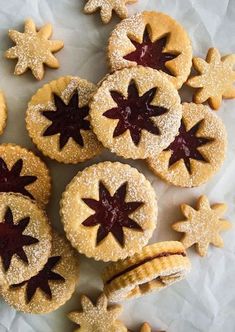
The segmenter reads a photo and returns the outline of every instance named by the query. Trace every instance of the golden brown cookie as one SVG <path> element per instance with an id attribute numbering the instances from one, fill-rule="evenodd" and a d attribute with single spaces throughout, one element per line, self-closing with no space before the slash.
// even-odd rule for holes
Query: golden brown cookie
<path id="1" fill-rule="evenodd" d="M 61 202 L 61 215 L 67 237 L 78 251 L 97 260 L 110 261 L 114 261 L 124 258 L 133 254 L 146 245 L 151 236 L 156 226 L 157 212 L 157 203 L 155 199 L 155 193 L 148 180 L 134 168 L 128 165 L 117 162 L 103 162 L 87 168 L 78 174 L 67 187 L 63 195 Z"/>
<path id="2" fill-rule="evenodd" d="M 51 252 L 51 227 L 45 214 L 45 212 L 38 207 L 35 202 L 19 194 L 5 193 L 1 193 L 0 196 L 0 285 L 3 286 L 11 285 L 15 283 L 19 283 L 24 281 L 39 272 L 46 262 Z"/>
<path id="3" fill-rule="evenodd" d="M 221 57 L 220 52 L 215 48 L 209 48 L 207 55 L 206 60 L 197 57 L 193 58 L 193 65 L 198 74 L 188 79 L 187 84 L 192 87 L 197 89 L 194 95 L 194 102 L 199 104 L 203 103 L 207 101 L 212 108 L 216 110 L 220 107 L 223 98 L 230 99 L 235 97 L 235 89 L 234 85 L 235 81 L 235 72 L 234 68 L 235 64 L 235 54 L 232 54 Z"/>
<path id="4" fill-rule="evenodd" d="M 144 159 L 154 154 L 159 153 L 171 143 L 178 131 L 182 114 L 182 107 L 180 103 L 180 98 L 177 91 L 169 81 L 158 72 L 150 68 L 139 67 L 127 68 L 116 72 L 108 77 L 103 81 L 91 100 L 90 107 L 91 123 L 94 131 L 100 141 L 108 148 L 112 151 L 125 158 Z"/>
<path id="5" fill-rule="evenodd" d="M 181 241 L 186 249 L 196 244 L 196 249 L 200 256 L 205 256 L 207 253 L 208 247 L 210 243 L 218 247 L 223 247 L 224 243 L 219 233 L 224 230 L 231 228 L 232 224 L 226 220 L 222 219 L 221 218 L 226 210 L 227 208 L 226 204 L 219 203 L 211 206 L 207 197 L 204 195 L 198 198 L 197 204 L 195 209 L 190 206 L 186 204 L 182 204 L 181 207 L 182 212 L 186 218 L 186 220 L 177 222 L 172 225 L 172 228 L 177 231 L 185 233 Z"/>
<path id="6" fill-rule="evenodd" d="M 26 125 L 30 136 L 39 149 L 47 156 L 60 162 L 67 163 L 78 163 L 94 157 L 101 152 L 102 146 L 90 128 L 88 103 L 91 96 L 96 89 L 95 85 L 83 79 L 76 77 L 66 76 L 50 82 L 37 91 L 29 103 L 26 115 Z"/>
<path id="7" fill-rule="evenodd" d="M 190 269 L 190 262 L 186 254 L 185 248 L 180 242 L 174 241 L 170 241 L 168 242 L 160 242 L 145 247 L 133 256 L 109 265 L 105 268 L 103 275 L 104 291 L 110 301 L 117 302 L 132 298 L 141 296 L 153 291 L 158 291 L 184 278 Z"/>
<path id="8" fill-rule="evenodd" d="M 106 296 L 103 294 L 101 294 L 97 301 L 95 306 L 88 297 L 84 295 L 81 296 L 82 311 L 75 311 L 68 314 L 68 318 L 80 326 L 79 328 L 73 332 L 97 332 L 127 332 L 127 328 L 123 324 L 123 323 L 117 320 L 118 317 L 122 310 L 122 307 L 119 305 L 115 305 L 109 306 Z"/>
<path id="9" fill-rule="evenodd" d="M 15 144 L 0 144 L 0 192 L 10 192 L 19 193 L 37 201 L 41 205 L 43 206 L 48 203 L 51 191 L 51 179 L 48 168 L 43 161 L 32 152 Z"/>
<path id="10" fill-rule="evenodd" d="M 141 327 L 140 332 L 152 332 L 151 326 L 147 323 L 144 323 Z M 161 332 L 165 332 L 163 331 L 158 331 Z"/>
<path id="11" fill-rule="evenodd" d="M 8 288 L 2 288 L 2 295 L 6 302 L 17 310 L 29 313 L 39 314 L 52 312 L 61 306 L 70 299 L 75 290 L 78 281 L 79 273 L 79 264 L 78 255 L 65 238 L 53 232 L 52 251 L 50 256 L 44 267 L 35 275 L 26 281 L 12 285 Z"/>
<path id="12" fill-rule="evenodd" d="M 7 116 L 7 107 L 5 98 L 4 94 L 0 89 L 0 135 L 2 134 L 6 126 Z"/>
<path id="13" fill-rule="evenodd" d="M 171 144 L 158 156 L 148 159 L 148 164 L 155 174 L 159 176 L 164 180 L 174 185 L 184 187 L 193 187 L 198 186 L 206 182 L 219 170 L 223 163 L 225 158 L 227 147 L 227 135 L 226 130 L 220 118 L 210 111 L 208 107 L 191 103 L 183 103 L 183 116 L 179 133 Z"/>
<path id="14" fill-rule="evenodd" d="M 84 12 L 87 14 L 91 14 L 99 10 L 100 10 L 100 15 L 103 23 L 107 24 L 108 23 L 109 23 L 112 17 L 113 12 L 114 12 L 122 19 L 126 18 L 128 16 L 128 12 L 125 4 L 134 3 L 138 0 L 87 0 L 87 2 L 84 8 Z"/>
<path id="15" fill-rule="evenodd" d="M 162 75 L 169 79 L 178 90 L 187 79 L 190 73 L 192 62 L 192 49 L 191 42 L 187 33 L 181 25 L 168 15 L 158 12 L 150 12 L 146 11 L 128 18 L 124 20 L 116 26 L 110 37 L 108 47 L 108 58 L 111 70 L 114 71 L 127 67 L 132 67 L 138 65 L 152 68 L 161 71 Z"/>
<path id="16" fill-rule="evenodd" d="M 52 68 L 59 68 L 59 61 L 54 57 L 53 53 L 58 51 L 63 48 L 64 45 L 62 41 L 58 40 L 49 40 L 52 34 L 52 25 L 48 24 L 44 25 L 40 30 L 37 30 L 35 24 L 32 19 L 27 19 L 25 22 L 24 32 L 19 32 L 15 30 L 9 30 L 9 36 L 16 45 L 17 46 L 12 47 L 5 52 L 5 57 L 9 59 L 19 59 L 16 65 L 14 75 L 20 75 L 24 73 L 29 69 L 30 69 L 37 80 L 41 80 L 44 75 L 44 64 Z"/>

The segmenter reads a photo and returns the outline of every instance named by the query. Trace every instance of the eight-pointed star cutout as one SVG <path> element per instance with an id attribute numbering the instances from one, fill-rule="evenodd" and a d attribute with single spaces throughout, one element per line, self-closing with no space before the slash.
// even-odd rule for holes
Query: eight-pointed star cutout
<path id="1" fill-rule="evenodd" d="M 207 144 L 213 141 L 213 139 L 204 137 L 197 137 L 197 133 L 199 130 L 201 125 L 204 120 L 197 122 L 192 128 L 187 131 L 186 127 L 183 120 L 182 120 L 178 135 L 175 139 L 169 146 L 166 150 L 171 150 L 171 156 L 169 160 L 169 167 L 171 166 L 180 160 L 183 159 L 185 166 L 190 174 L 192 173 L 191 168 L 191 159 L 192 159 L 208 163 L 206 159 L 198 149 L 198 148 Z"/>
<path id="2" fill-rule="evenodd" d="M 24 73 L 29 68 L 32 72 L 36 79 L 41 80 L 44 75 L 44 64 L 52 68 L 59 68 L 59 63 L 52 53 L 60 50 L 63 46 L 63 42 L 58 40 L 49 40 L 52 33 L 52 28 L 51 24 L 47 24 L 37 31 L 35 24 L 31 19 L 25 20 L 25 28 L 23 33 L 13 30 L 9 30 L 9 37 L 15 42 L 16 46 L 12 47 L 6 51 L 5 55 L 7 59 L 12 59 L 19 58 L 14 72 L 16 75 L 20 75 Z"/>
<path id="3" fill-rule="evenodd" d="M 23 160 L 21 159 L 17 160 L 10 170 L 8 168 L 5 162 L 1 157 L 0 159 L 0 192 L 11 192 L 20 193 L 31 198 L 31 199 L 35 199 L 32 195 L 25 187 L 33 183 L 37 180 L 37 176 L 26 176 L 20 175 L 23 167 Z"/>
<path id="4" fill-rule="evenodd" d="M 80 130 L 90 130 L 90 123 L 87 119 L 89 112 L 89 106 L 79 107 L 79 96 L 77 90 L 71 97 L 67 105 L 58 95 L 54 94 L 54 102 L 56 110 L 54 111 L 42 111 L 43 116 L 52 122 L 50 126 L 44 131 L 43 136 L 51 136 L 59 134 L 59 147 L 61 151 L 69 140 L 71 138 L 79 145 L 83 148 L 84 144 L 83 138 Z"/>
<path id="5" fill-rule="evenodd" d="M 224 213 L 227 207 L 225 204 L 218 203 L 211 206 L 207 197 L 205 196 L 200 196 L 197 202 L 196 210 L 188 205 L 182 203 L 181 208 L 182 212 L 187 219 L 187 220 L 174 223 L 172 226 L 174 230 L 185 233 L 185 234 L 181 241 L 186 248 L 188 248 L 195 244 L 198 252 L 201 256 L 205 256 L 209 245 L 211 243 L 215 246 L 219 247 L 223 247 L 223 241 L 219 233 L 224 230 L 231 228 L 231 223 L 224 219 L 220 219 Z"/>
<path id="6" fill-rule="evenodd" d="M 52 271 L 60 261 L 61 260 L 61 256 L 52 256 L 54 257 L 50 257 L 48 261 L 42 270 L 35 276 L 31 278 L 27 281 L 25 281 L 19 284 L 12 285 L 11 287 L 13 288 L 17 288 L 22 286 L 26 284 L 26 291 L 27 303 L 31 303 L 30 302 L 33 298 L 38 288 L 39 289 L 46 295 L 46 297 L 50 300 L 52 300 L 52 294 L 51 289 L 49 283 L 49 281 L 54 281 L 65 282 L 65 280 L 61 275 L 57 273 Z"/>
<path id="7" fill-rule="evenodd" d="M 166 63 L 169 61 L 173 60 L 178 57 L 181 53 L 171 52 L 164 52 L 166 45 L 170 35 L 169 33 L 159 39 L 155 40 L 156 41 L 151 41 L 148 29 L 147 26 L 143 35 L 143 39 L 141 43 L 138 42 L 133 39 L 130 39 L 136 50 L 124 56 L 124 59 L 130 61 L 135 62 L 139 65 L 145 66 L 146 67 L 150 67 L 157 70 L 161 70 L 169 75 L 174 76 L 172 72 L 167 68 Z"/>
<path id="8" fill-rule="evenodd" d="M 99 225 L 97 233 L 96 246 L 111 232 L 119 244 L 123 247 L 124 245 L 124 234 L 123 227 L 129 228 L 138 231 L 143 231 L 142 227 L 128 216 L 144 204 L 141 202 L 125 202 L 126 195 L 127 189 L 127 182 L 121 185 L 116 191 L 112 197 L 109 192 L 103 183 L 99 181 L 99 201 L 89 198 L 84 198 L 82 199 L 85 204 L 96 212 L 86 219 L 82 224 L 83 226 L 90 227 L 94 226 Z"/>
<path id="9" fill-rule="evenodd" d="M 119 119 L 118 123 L 113 133 L 113 138 L 121 135 L 127 130 L 129 130 L 132 140 L 137 147 L 141 138 L 141 133 L 143 129 L 155 135 L 161 135 L 160 131 L 156 124 L 154 124 L 151 118 L 154 117 L 160 116 L 168 112 L 168 109 L 159 106 L 155 106 L 151 104 L 156 94 L 157 88 L 153 88 L 148 91 L 141 96 L 139 96 L 138 88 L 134 82 L 131 82 L 128 88 L 128 96 L 126 99 L 123 95 L 116 91 L 111 91 L 110 93 L 117 106 L 103 113 L 103 117 L 104 116 L 110 119 Z"/>
<path id="10" fill-rule="evenodd" d="M 38 243 L 39 240 L 31 236 L 22 234 L 27 227 L 30 221 L 30 217 L 26 217 L 22 219 L 16 224 L 14 224 L 13 219 L 13 215 L 10 207 L 7 207 L 4 217 L 3 222 L 0 222 L 0 258 L 1 256 L 3 266 L 6 272 L 9 269 L 13 256 L 16 255 L 24 262 L 28 264 L 28 259 L 23 247 Z"/>

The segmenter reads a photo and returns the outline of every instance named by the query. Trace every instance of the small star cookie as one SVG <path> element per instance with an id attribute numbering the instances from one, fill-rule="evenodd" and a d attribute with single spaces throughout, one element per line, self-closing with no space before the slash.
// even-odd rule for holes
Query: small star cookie
<path id="1" fill-rule="evenodd" d="M 100 13 L 102 21 L 102 22 L 106 24 L 109 23 L 112 17 L 112 12 L 115 11 L 115 12 L 119 17 L 123 19 L 127 17 L 128 15 L 126 5 L 128 3 L 134 3 L 138 0 L 88 0 L 88 1 L 84 8 L 84 12 L 87 14 L 91 14 L 95 12 L 100 9 Z"/>
<path id="2" fill-rule="evenodd" d="M 12 47 L 5 52 L 5 57 L 9 59 L 14 59 L 18 58 L 14 73 L 16 75 L 20 75 L 27 71 L 28 67 L 31 70 L 36 79 L 41 80 L 44 75 L 44 64 L 52 68 L 59 68 L 59 61 L 51 54 L 58 51 L 64 47 L 63 41 L 57 40 L 48 40 L 52 34 L 52 25 L 48 24 L 44 25 L 41 29 L 37 31 L 35 24 L 31 18 L 25 21 L 24 33 L 22 33 L 15 30 L 9 30 L 9 36 L 17 46 Z"/>
<path id="3" fill-rule="evenodd" d="M 141 327 L 140 332 L 152 332 L 151 326 L 147 323 L 144 323 Z M 165 332 L 163 331 L 158 331 L 161 332 Z"/>
<path id="4" fill-rule="evenodd" d="M 182 212 L 187 219 L 188 220 L 176 222 L 171 227 L 176 231 L 185 233 L 185 234 L 181 241 L 186 248 L 188 248 L 195 244 L 196 244 L 196 248 L 200 256 L 204 256 L 207 254 L 207 250 L 210 243 L 218 247 L 223 247 L 224 243 L 219 233 L 224 230 L 231 228 L 231 223 L 226 220 L 220 218 L 224 213 L 227 207 L 226 204 L 219 203 L 211 206 L 207 197 L 203 195 L 198 199 L 196 209 L 195 209 L 188 205 L 182 203 L 181 208 Z"/>
<path id="5" fill-rule="evenodd" d="M 235 54 L 232 54 L 221 57 L 219 51 L 215 48 L 210 48 L 207 54 L 206 61 L 202 59 L 197 57 L 193 59 L 193 65 L 196 70 L 199 74 L 188 79 L 187 84 L 192 87 L 198 89 L 194 96 L 194 101 L 198 104 L 203 103 L 208 100 L 208 102 L 212 109 L 217 110 L 220 106 L 223 98 L 230 99 L 235 97 L 235 89 L 234 85 L 235 81 L 235 72 L 234 68 L 235 64 Z"/>
<path id="6" fill-rule="evenodd" d="M 101 294 L 97 301 L 95 306 L 88 297 L 82 294 L 81 302 L 83 310 L 81 312 L 77 311 L 72 312 L 68 314 L 68 318 L 80 326 L 79 328 L 73 332 L 80 332 L 78 331 L 87 332 L 92 332 L 96 331 L 103 332 L 127 332 L 127 328 L 119 321 L 117 319 L 122 309 L 121 305 L 116 305 L 108 306 L 108 302 L 106 296 L 103 294 Z"/>

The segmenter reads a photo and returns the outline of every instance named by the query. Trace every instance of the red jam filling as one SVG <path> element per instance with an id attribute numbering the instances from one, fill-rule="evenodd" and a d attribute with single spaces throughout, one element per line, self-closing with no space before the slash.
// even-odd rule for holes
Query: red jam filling
<path id="1" fill-rule="evenodd" d="M 56 281 L 65 282 L 65 280 L 61 275 L 57 273 L 52 271 L 59 262 L 61 260 L 61 256 L 52 256 L 54 257 L 50 257 L 48 261 L 44 267 L 38 274 L 27 281 L 25 281 L 19 284 L 12 285 L 11 287 L 13 288 L 17 288 L 26 284 L 27 284 L 26 288 L 27 304 L 31 301 L 35 294 L 37 289 L 39 289 L 46 295 L 49 300 L 52 300 L 52 294 L 51 289 L 49 283 L 49 281 Z"/>
<path id="2" fill-rule="evenodd" d="M 161 38 L 156 40 L 152 42 L 149 35 L 148 28 L 146 28 L 144 32 L 142 43 L 138 43 L 136 40 L 130 39 L 135 47 L 135 51 L 131 52 L 131 53 L 124 56 L 124 60 L 133 61 L 140 65 L 147 67 L 150 67 L 157 70 L 161 70 L 169 75 L 174 76 L 166 66 L 167 62 L 172 60 L 179 56 L 179 53 L 172 53 L 164 52 L 164 47 L 165 49 L 170 34 L 169 33 Z"/>
<path id="3" fill-rule="evenodd" d="M 4 221 L 0 223 L 0 258 L 1 256 L 3 266 L 6 272 L 9 269 L 11 262 L 13 256 L 16 255 L 23 261 L 28 264 L 28 259 L 25 252 L 23 247 L 31 245 L 40 242 L 35 237 L 22 234 L 27 227 L 30 221 L 29 217 L 24 218 L 19 221 L 18 224 L 14 224 L 13 219 L 13 215 L 11 209 L 8 207 L 6 210 L 4 217 Z"/>
<path id="4" fill-rule="evenodd" d="M 116 91 L 112 91 L 110 92 L 113 99 L 117 105 L 117 107 L 111 109 L 102 114 L 109 119 L 117 119 L 119 120 L 112 137 L 116 137 L 121 135 L 127 130 L 129 130 L 132 140 L 136 146 L 139 144 L 141 137 L 141 131 L 145 130 L 155 135 L 160 135 L 160 131 L 158 127 L 154 124 L 151 118 L 153 117 L 160 116 L 168 112 L 167 108 L 151 105 L 156 93 L 157 89 L 158 88 L 154 88 L 146 92 L 144 95 L 140 96 L 139 95 L 138 89 L 135 83 L 131 83 L 128 88 L 128 96 L 126 99 L 123 95 Z"/>
<path id="5" fill-rule="evenodd" d="M 144 204 L 141 202 L 125 202 L 126 195 L 127 189 L 127 182 L 120 186 L 112 197 L 109 192 L 102 182 L 99 183 L 99 201 L 93 199 L 87 198 L 83 198 L 84 203 L 96 212 L 86 219 L 82 224 L 83 226 L 90 227 L 100 225 L 97 233 L 96 246 L 111 232 L 114 237 L 117 241 L 123 248 L 124 245 L 124 236 L 123 227 L 125 227 L 139 231 L 143 231 L 140 225 L 128 216 Z"/>
<path id="6" fill-rule="evenodd" d="M 72 96 L 68 104 L 65 104 L 61 98 L 54 93 L 54 102 L 56 110 L 54 111 L 42 111 L 43 116 L 51 121 L 51 125 L 44 131 L 43 136 L 51 136 L 59 134 L 59 147 L 61 151 L 69 140 L 71 138 L 79 145 L 82 147 L 84 146 L 83 138 L 81 134 L 81 130 L 90 130 L 90 124 L 87 119 L 89 112 L 89 107 L 79 107 L 79 96 L 77 91 Z"/>
<path id="7" fill-rule="evenodd" d="M 8 168 L 5 162 L 1 157 L 0 160 L 0 192 L 11 192 L 20 193 L 33 199 L 35 199 L 34 198 L 30 192 L 25 188 L 26 186 L 33 183 L 37 180 L 37 176 L 21 176 L 20 174 L 22 170 L 23 166 L 23 160 L 21 159 L 15 162 L 15 163 L 10 170 Z"/>
<path id="8" fill-rule="evenodd" d="M 198 137 L 197 134 L 203 121 L 202 120 L 195 124 L 191 129 L 187 131 L 184 122 L 182 120 L 178 135 L 175 139 L 166 150 L 171 150 L 172 152 L 171 156 L 169 160 L 169 167 L 180 160 L 183 159 L 185 165 L 189 173 L 191 174 L 191 164 L 190 159 L 194 159 L 200 161 L 208 163 L 208 162 L 198 149 L 198 148 L 207 144 L 213 141 L 213 139 L 202 137 Z"/>

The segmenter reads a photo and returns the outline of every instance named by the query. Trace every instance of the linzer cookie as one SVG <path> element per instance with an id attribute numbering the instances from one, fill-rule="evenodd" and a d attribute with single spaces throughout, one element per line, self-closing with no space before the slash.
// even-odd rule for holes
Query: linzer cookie
<path id="1" fill-rule="evenodd" d="M 156 153 L 159 153 L 171 143 L 178 131 L 182 114 L 182 107 L 180 103 L 180 98 L 177 91 L 171 83 L 158 72 L 150 68 L 138 67 L 124 69 L 106 77 L 101 84 L 91 100 L 90 107 L 91 123 L 94 131 L 101 142 L 113 152 L 125 158 L 144 159 Z"/>
<path id="2" fill-rule="evenodd" d="M 220 52 L 215 48 L 209 48 L 207 55 L 206 60 L 199 58 L 193 58 L 193 65 L 198 74 L 188 79 L 187 84 L 192 87 L 197 89 L 194 95 L 194 101 L 199 104 L 203 103 L 207 101 L 212 108 L 216 110 L 220 107 L 223 98 L 230 99 L 235 97 L 235 89 L 234 85 L 235 81 L 235 72 L 234 68 L 235 64 L 235 54 L 231 54 L 221 57 Z"/>
<path id="3" fill-rule="evenodd" d="M 219 233 L 230 228 L 231 228 L 232 224 L 226 220 L 222 219 L 221 218 L 226 210 L 227 208 L 226 204 L 217 203 L 211 206 L 207 197 L 203 195 L 198 199 L 196 209 L 195 209 L 188 205 L 182 203 L 181 208 L 182 212 L 186 218 L 186 220 L 177 222 L 172 225 L 172 228 L 177 231 L 185 233 L 181 241 L 186 249 L 196 244 L 196 249 L 200 256 L 204 256 L 206 255 L 210 243 L 217 247 L 223 247 L 224 243 Z"/>
<path id="4" fill-rule="evenodd" d="M 5 57 L 9 59 L 19 59 L 16 65 L 14 75 L 20 75 L 24 73 L 29 69 L 31 70 L 36 79 L 41 80 L 44 75 L 44 64 L 52 68 L 59 68 L 59 61 L 54 57 L 53 53 L 59 51 L 63 46 L 63 42 L 59 40 L 49 40 L 52 34 L 52 25 L 48 24 L 44 25 L 40 30 L 37 30 L 34 22 L 30 19 L 25 21 L 24 33 L 13 30 L 9 30 L 9 36 L 16 45 L 12 47 L 5 52 Z"/>
<path id="5" fill-rule="evenodd" d="M 79 275 L 79 263 L 77 253 L 70 245 L 66 239 L 54 232 L 53 234 L 52 249 L 51 255 L 43 268 L 36 274 L 22 283 L 16 283 L 8 288 L 2 288 L 2 295 L 6 302 L 17 310 L 29 313 L 39 314 L 52 312 L 61 306 L 70 299 L 75 289 Z"/>
<path id="6" fill-rule="evenodd" d="M 127 332 L 127 328 L 125 327 L 123 323 L 118 320 L 117 319 L 121 312 L 123 308 L 119 305 L 108 305 L 107 297 L 103 294 L 101 294 L 98 299 L 95 305 L 86 295 L 82 295 L 81 299 L 82 311 L 75 311 L 68 314 L 68 318 L 74 322 L 79 325 L 79 328 L 74 331 L 75 332 L 81 331 L 86 332 L 93 332 L 97 331 L 102 332 Z"/>
<path id="7" fill-rule="evenodd" d="M 28 198 L 18 194 L 6 193 L 1 193 L 0 196 L 0 286 L 11 285 L 15 283 L 19 283 L 24 281 L 31 277 L 40 271 L 46 262 L 50 254 L 51 248 L 51 228 L 45 213 L 33 201 Z"/>
<path id="8" fill-rule="evenodd" d="M 0 135 L 2 134 L 5 128 L 7 119 L 7 107 L 5 97 L 2 91 L 0 89 Z"/>
<path id="9" fill-rule="evenodd" d="M 110 261 L 114 261 L 124 258 L 133 254 L 146 245 L 154 230 L 156 225 L 157 211 L 157 204 L 154 191 L 147 179 L 135 169 L 128 165 L 117 162 L 104 162 L 87 168 L 76 176 L 67 187 L 63 195 L 61 202 L 61 215 L 67 237 L 78 251 L 97 260 Z"/>
<path id="10" fill-rule="evenodd" d="M 100 153 L 102 149 L 102 145 L 98 141 L 96 137 L 90 128 L 88 103 L 91 96 L 94 92 L 97 86 L 87 81 L 76 77 L 66 76 L 45 85 L 34 95 L 29 103 L 26 118 L 26 125 L 30 136 L 39 149 L 47 156 L 60 162 L 67 163 L 76 163 L 84 161 L 93 157 Z"/>
<path id="11" fill-rule="evenodd" d="M 150 67 L 161 72 L 161 74 L 171 81 L 178 90 L 187 79 L 190 73 L 192 62 L 192 48 L 190 40 L 187 33 L 181 25 L 168 15 L 158 12 L 148 12 L 146 11 L 126 19 L 119 23 L 110 36 L 108 47 L 108 58 L 112 72 L 127 67 L 132 67 L 137 65 L 141 65 L 146 67 Z"/>
<path id="12" fill-rule="evenodd" d="M 174 141 L 158 156 L 148 159 L 148 164 L 152 170 L 164 180 L 176 186 L 189 187 L 198 186 L 208 181 L 220 168 L 224 161 L 227 147 L 227 137 L 226 130 L 220 118 L 210 111 L 208 107 L 191 103 L 183 103 L 183 115 L 179 132 Z"/>
<path id="13" fill-rule="evenodd" d="M 37 201 L 42 206 L 48 203 L 51 191 L 51 180 L 48 169 L 44 162 L 30 151 L 17 145 L 11 144 L 2 144 L 0 147 L 0 192 L 8 192 L 19 193 Z"/>
<path id="14" fill-rule="evenodd" d="M 91 14 L 99 10 L 100 10 L 100 15 L 103 23 L 107 24 L 108 23 L 109 23 L 112 17 L 113 12 L 115 12 L 119 17 L 123 19 L 127 17 L 128 16 L 128 12 L 126 6 L 126 4 L 130 3 L 134 3 L 138 0 L 87 0 L 87 2 L 84 8 L 84 12 L 87 14 Z"/>
<path id="15" fill-rule="evenodd" d="M 174 241 L 168 242 L 160 242 L 145 247 L 133 256 L 124 260 L 108 265 L 103 274 L 104 291 L 110 301 L 117 302 L 128 299 L 141 296 L 153 291 L 158 291 L 184 278 L 190 269 L 190 262 L 186 255 L 186 252 L 183 245 L 180 242 Z"/>

